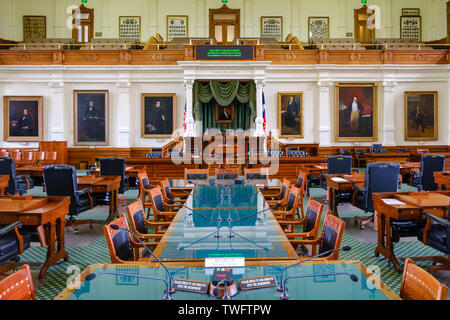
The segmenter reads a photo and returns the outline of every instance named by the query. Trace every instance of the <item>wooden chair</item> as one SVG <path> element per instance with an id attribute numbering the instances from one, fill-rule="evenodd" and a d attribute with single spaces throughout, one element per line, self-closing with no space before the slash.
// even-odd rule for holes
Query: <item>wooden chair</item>
<path id="1" fill-rule="evenodd" d="M 259 184 L 268 185 L 269 175 L 269 168 L 244 168 L 244 183 L 247 184 Z"/>
<path id="2" fill-rule="evenodd" d="M 209 169 L 189 169 L 185 168 L 185 172 L 184 176 L 185 184 L 190 184 L 189 181 L 194 183 L 197 184 L 209 184 Z"/>
<path id="3" fill-rule="evenodd" d="M 0 157 L 9 157 L 9 151 L 7 150 L 1 150 L 0 153 Z"/>
<path id="4" fill-rule="evenodd" d="M 287 233 L 287 237 L 290 239 L 300 238 L 312 240 L 317 238 L 319 231 L 320 223 L 324 205 L 317 201 L 313 200 L 311 197 L 308 202 L 308 206 L 306 210 L 306 216 L 303 218 L 292 220 L 284 220 L 278 221 L 281 226 L 289 226 L 289 231 L 292 231 Z M 295 233 L 295 226 L 298 225 L 302 226 L 302 232 L 298 233 Z"/>
<path id="5" fill-rule="evenodd" d="M 34 160 L 37 161 L 45 161 L 45 152 L 41 151 L 37 151 L 35 152 L 34 153 Z"/>
<path id="6" fill-rule="evenodd" d="M 177 202 L 181 203 L 185 203 L 190 194 L 192 190 L 192 188 L 172 188 L 170 185 L 169 179 L 164 179 L 166 180 L 161 181 L 161 187 L 162 193 L 164 200 L 165 203 Z"/>
<path id="7" fill-rule="evenodd" d="M 12 274 L 0 281 L 0 300 L 36 300 L 33 282 L 29 265 L 23 265 L 18 271 Z"/>
<path id="8" fill-rule="evenodd" d="M 303 218 L 305 217 L 304 210 L 304 194 L 308 192 L 307 187 L 308 173 L 303 171 L 299 171 L 299 175 L 298 173 L 296 188 L 300 188 L 299 205 L 301 212 L 301 216 L 298 218 Z"/>
<path id="9" fill-rule="evenodd" d="M 284 178 L 282 182 L 282 185 L 280 189 L 280 193 L 275 197 L 271 197 L 276 199 L 268 200 L 267 199 L 267 203 L 270 205 L 268 206 L 273 206 L 279 203 L 284 206 L 286 206 L 288 199 L 291 182 L 285 178 Z"/>
<path id="10" fill-rule="evenodd" d="M 56 163 L 57 157 L 57 153 L 56 151 L 52 151 L 50 152 L 45 152 L 45 160 L 48 164 L 52 164 Z"/>
<path id="11" fill-rule="evenodd" d="M 169 207 L 164 203 L 163 198 L 160 187 L 157 187 L 150 190 L 151 205 L 153 213 L 153 221 L 158 222 L 171 222 L 177 213 L 172 211 L 171 212 Z M 159 226 L 155 226 L 155 233 L 160 233 L 166 231 L 161 230 Z"/>
<path id="12" fill-rule="evenodd" d="M 152 187 L 150 184 L 146 171 L 143 170 L 138 172 L 137 177 L 139 184 L 139 190 L 138 199 L 140 199 L 143 204 L 144 209 L 146 213 L 147 218 L 150 214 L 151 206 L 151 202 L 150 195 L 149 193 Z"/>
<path id="13" fill-rule="evenodd" d="M 294 186 L 291 186 L 289 192 L 287 201 L 286 205 L 281 207 L 281 210 L 277 211 L 272 212 L 278 220 L 294 220 L 297 213 L 298 204 L 298 200 L 300 195 L 300 189 Z"/>
<path id="14" fill-rule="evenodd" d="M 240 168 L 232 167 L 226 167 L 224 168 L 215 168 L 214 177 L 215 175 L 215 184 L 218 185 L 223 184 L 224 182 L 229 184 L 231 180 L 234 185 L 234 181 L 239 179 L 241 174 L 241 172 Z"/>
<path id="15" fill-rule="evenodd" d="M 405 300 L 446 300 L 448 289 L 445 285 L 441 284 L 437 279 L 423 269 L 415 265 L 411 259 L 407 258 L 405 262 L 402 280 L 400 290 L 400 297 Z"/>
<path id="16" fill-rule="evenodd" d="M 15 150 L 11 152 L 11 157 L 14 161 L 18 161 L 22 160 L 22 152 L 18 150 Z"/>
<path id="17" fill-rule="evenodd" d="M 156 240 L 160 240 L 163 236 L 161 233 L 157 234 L 148 234 L 148 228 L 150 227 L 154 228 L 158 226 L 163 226 L 168 227 L 170 224 L 170 222 L 160 222 L 150 221 L 145 218 L 145 214 L 144 209 L 140 200 L 135 201 L 137 202 L 132 203 L 126 207 L 128 221 L 131 229 L 142 241 L 146 241 L 149 239 L 153 239 L 157 244 Z"/>
<path id="18" fill-rule="evenodd" d="M 121 217 L 113 221 L 108 225 L 104 225 L 103 228 L 110 255 L 111 263 L 119 263 L 123 264 L 132 262 L 135 263 L 142 263 L 149 264 L 149 259 L 143 247 L 134 239 L 131 238 L 128 231 L 122 230 L 115 230 L 110 227 L 112 224 L 117 225 L 121 228 L 129 228 L 125 214 L 122 213 Z M 152 249 L 159 243 L 153 242 L 144 242 Z"/>
<path id="19" fill-rule="evenodd" d="M 345 222 L 333 215 L 330 210 L 328 210 L 325 219 L 320 237 L 316 239 L 310 240 L 302 240 L 290 239 L 291 244 L 296 248 L 300 245 L 311 246 L 309 257 L 334 249 L 340 248 L 345 227 Z M 327 256 L 317 258 L 317 260 L 338 260 L 340 251 L 336 251 Z"/>
<path id="20" fill-rule="evenodd" d="M 22 161 L 27 162 L 28 162 L 32 163 L 34 160 L 34 152 L 32 151 L 24 151 L 23 153 L 23 157 Z"/>

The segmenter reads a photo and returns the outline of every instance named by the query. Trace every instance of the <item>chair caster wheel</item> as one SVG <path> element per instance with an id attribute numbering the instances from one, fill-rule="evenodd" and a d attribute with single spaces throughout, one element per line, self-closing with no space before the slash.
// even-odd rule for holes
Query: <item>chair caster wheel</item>
<path id="1" fill-rule="evenodd" d="M 90 229 L 93 229 L 93 224 L 90 224 Z"/>

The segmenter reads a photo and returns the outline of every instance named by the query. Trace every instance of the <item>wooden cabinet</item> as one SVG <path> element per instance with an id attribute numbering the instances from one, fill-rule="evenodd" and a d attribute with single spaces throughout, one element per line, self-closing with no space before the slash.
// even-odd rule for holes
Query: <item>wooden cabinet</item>
<path id="1" fill-rule="evenodd" d="M 373 38 L 375 40 L 375 20 L 370 17 L 376 13 L 370 10 L 365 4 L 362 8 L 358 9 L 354 9 L 354 36 L 356 40 L 362 43 L 371 43 Z"/>
<path id="2" fill-rule="evenodd" d="M 217 9 L 209 9 L 209 38 L 216 39 L 217 43 L 232 43 L 235 39 L 240 38 L 240 9 L 230 9 L 224 4 L 221 8 Z"/>

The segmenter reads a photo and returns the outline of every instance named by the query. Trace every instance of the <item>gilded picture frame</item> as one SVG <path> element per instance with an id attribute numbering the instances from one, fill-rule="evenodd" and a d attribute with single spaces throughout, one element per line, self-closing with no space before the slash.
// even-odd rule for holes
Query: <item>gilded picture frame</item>
<path id="1" fill-rule="evenodd" d="M 405 141 L 434 141 L 438 140 L 438 91 L 406 91 L 404 94 L 404 105 L 405 111 L 404 110 Z"/>
<path id="2" fill-rule="evenodd" d="M 74 144 L 78 146 L 105 146 L 109 145 L 109 90 L 74 90 Z"/>
<path id="3" fill-rule="evenodd" d="M 176 128 L 176 93 L 141 93 L 141 138 L 171 138 L 173 132 Z"/>
<path id="4" fill-rule="evenodd" d="M 43 96 L 3 96 L 3 121 L 4 135 L 3 140 L 9 142 L 38 142 L 43 140 Z"/>
<path id="5" fill-rule="evenodd" d="M 189 19 L 188 15 L 167 15 L 166 18 L 166 38 L 168 42 L 172 41 L 172 39 L 177 38 L 185 38 L 189 36 Z M 178 36 L 173 36 L 176 35 Z"/>
<path id="6" fill-rule="evenodd" d="M 221 124 L 229 124 L 234 123 L 235 117 L 235 107 L 234 103 L 228 106 L 220 106 L 217 102 L 215 105 L 215 115 L 216 123 Z"/>
<path id="7" fill-rule="evenodd" d="M 23 18 L 23 40 L 25 41 L 29 39 L 45 39 L 47 38 L 46 33 L 46 16 L 38 16 L 24 15 Z"/>
<path id="8" fill-rule="evenodd" d="M 304 138 L 304 117 L 303 112 L 304 108 L 303 99 L 303 92 L 278 92 L 277 96 L 278 106 L 278 122 L 279 138 Z"/>
<path id="9" fill-rule="evenodd" d="M 335 142 L 376 142 L 378 139 L 378 83 L 336 83 L 335 88 Z M 355 101 L 355 107 L 352 106 Z"/>

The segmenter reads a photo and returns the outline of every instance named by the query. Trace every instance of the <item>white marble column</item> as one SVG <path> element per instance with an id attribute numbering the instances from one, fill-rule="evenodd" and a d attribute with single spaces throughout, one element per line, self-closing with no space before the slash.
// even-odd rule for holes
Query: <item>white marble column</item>
<path id="1" fill-rule="evenodd" d="M 120 80 L 115 84 L 118 90 L 117 101 L 115 104 L 115 119 L 111 119 L 110 124 L 112 125 L 112 129 L 110 132 L 115 134 L 114 138 L 110 140 L 110 145 L 114 144 L 113 143 L 119 147 L 125 148 L 131 146 L 130 135 L 130 109 L 131 101 L 130 90 L 131 84 L 128 79 L 128 75 L 120 75 Z M 139 128 L 141 124 L 138 123 L 134 124 L 134 128 Z M 111 101 L 109 105 L 113 105 Z"/>
<path id="2" fill-rule="evenodd" d="M 66 140 L 71 141 L 70 136 L 65 136 L 64 123 L 64 115 L 70 115 L 69 111 L 65 107 L 64 83 L 62 78 L 62 74 L 52 74 L 52 80 L 47 84 L 51 89 L 51 101 L 50 108 L 44 108 L 44 115 L 48 121 L 48 128 L 44 131 L 48 132 L 48 137 L 46 137 L 44 132 L 44 140 L 57 141 L 62 141 Z"/>
<path id="3" fill-rule="evenodd" d="M 195 135 L 194 121 L 193 114 L 193 90 L 194 80 L 190 79 L 184 81 L 185 90 L 186 108 L 186 131 L 184 132 L 184 136 L 187 137 L 194 137 Z"/>
<path id="4" fill-rule="evenodd" d="M 396 145 L 395 140 L 395 133 L 396 129 L 395 124 L 395 100 L 394 102 L 395 88 L 397 87 L 398 83 L 394 81 L 384 81 L 383 84 L 384 94 L 383 113 L 384 115 L 383 120 L 383 145 L 388 146 L 392 146 Z"/>
<path id="5" fill-rule="evenodd" d="M 448 133 L 447 140 L 448 142 L 446 143 L 450 145 L 450 81 L 449 79 L 448 86 L 448 95 L 447 102 L 448 110 L 447 125 L 448 123 L 447 128 Z M 439 122 L 438 120 L 438 124 L 439 125 Z M 438 138 L 440 138 L 439 135 Z M 438 126 L 438 128 L 440 127 Z"/>
<path id="6" fill-rule="evenodd" d="M 255 131 L 255 135 L 258 136 L 264 136 L 265 134 L 263 128 L 263 120 L 262 115 L 263 111 L 262 96 L 263 89 L 265 85 L 264 81 L 262 80 L 255 80 L 256 88 L 256 103 L 257 107 L 256 110 L 256 114 L 255 125 L 256 123 Z"/>
<path id="7" fill-rule="evenodd" d="M 330 146 L 332 141 L 331 126 L 331 122 L 332 120 L 330 116 L 331 114 L 330 106 L 332 105 L 330 98 L 330 87 L 334 84 L 329 81 L 319 81 L 317 84 L 319 88 L 319 140 L 321 146 Z"/>

